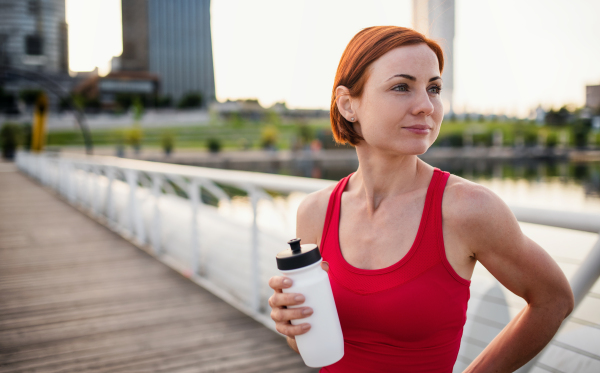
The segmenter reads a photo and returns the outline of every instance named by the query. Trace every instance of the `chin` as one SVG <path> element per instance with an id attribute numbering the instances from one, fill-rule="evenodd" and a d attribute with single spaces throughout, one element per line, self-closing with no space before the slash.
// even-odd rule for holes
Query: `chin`
<path id="1" fill-rule="evenodd" d="M 431 145 L 428 141 L 411 141 L 409 142 L 404 142 L 394 147 L 394 151 L 399 154 L 408 155 L 419 155 L 424 154 L 428 150 Z"/>

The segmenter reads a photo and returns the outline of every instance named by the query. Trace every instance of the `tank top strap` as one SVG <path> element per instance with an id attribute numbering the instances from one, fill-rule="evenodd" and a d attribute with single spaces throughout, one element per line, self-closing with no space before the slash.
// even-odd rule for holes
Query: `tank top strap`
<path id="1" fill-rule="evenodd" d="M 336 224 L 331 224 L 334 219 L 336 220 L 339 219 L 340 205 L 338 202 L 341 198 L 341 194 L 342 194 L 349 179 L 353 173 L 350 174 L 339 181 L 334 189 L 331 193 L 327 209 L 325 221 L 320 244 L 321 256 L 323 256 L 327 241 L 328 236 L 333 234 L 329 231 L 339 226 Z"/>
<path id="2" fill-rule="evenodd" d="M 436 168 L 434 172 L 437 177 L 435 181 L 428 220 L 428 226 L 429 234 L 443 241 L 442 230 L 442 200 L 446 184 L 450 174 L 447 172 L 442 171 Z"/>
<path id="3" fill-rule="evenodd" d="M 450 175 L 450 173 L 443 171 L 439 169 L 435 168 L 435 172 L 440 174 L 439 175 L 436 181 L 436 185 L 434 187 L 433 199 L 432 204 L 432 214 L 435 219 L 439 219 L 438 223 L 442 224 L 441 223 L 441 207 L 444 192 L 447 181 Z"/>
<path id="4" fill-rule="evenodd" d="M 442 263 L 450 275 L 461 284 L 468 286 L 470 285 L 470 281 L 465 279 L 458 275 L 449 262 L 447 258 L 446 253 L 443 236 L 442 211 L 443 196 L 447 182 L 450 176 L 450 173 L 438 170 L 440 174 L 439 180 L 434 191 L 433 201 L 430 214 L 431 218 L 430 224 L 427 224 L 431 227 L 428 233 L 430 236 L 435 238 L 436 244 L 431 246 L 437 248 L 439 257 Z"/>

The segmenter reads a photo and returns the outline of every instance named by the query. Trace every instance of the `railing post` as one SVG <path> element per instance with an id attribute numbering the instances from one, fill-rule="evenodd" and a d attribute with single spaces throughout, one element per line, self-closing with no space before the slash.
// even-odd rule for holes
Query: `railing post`
<path id="1" fill-rule="evenodd" d="M 39 170 L 40 177 L 39 175 L 39 180 L 42 185 L 46 185 L 46 179 L 47 169 L 45 160 L 46 160 L 43 154 L 39 154 L 39 166 L 40 172 Z"/>
<path id="2" fill-rule="evenodd" d="M 99 184 L 100 178 L 100 171 L 98 166 L 92 166 L 93 176 L 93 180 L 92 203 L 92 211 L 94 216 L 97 217 L 99 216 L 100 192 L 100 188 Z"/>
<path id="3" fill-rule="evenodd" d="M 64 161 L 59 159 L 58 164 L 58 180 L 57 182 L 58 188 L 59 193 L 63 195 L 64 196 L 66 195 L 65 188 L 64 173 L 65 175 L 64 166 Z"/>
<path id="4" fill-rule="evenodd" d="M 68 188 L 68 193 L 67 191 L 68 199 L 72 205 L 76 203 L 76 179 L 74 173 L 74 168 L 72 162 L 68 162 L 66 165 L 66 173 L 67 177 L 66 177 Z"/>
<path id="5" fill-rule="evenodd" d="M 574 275 L 570 281 L 571 286 L 574 296 L 574 303 L 576 308 L 589 291 L 600 276 L 600 239 L 597 241 L 589 253 L 583 261 L 581 266 Z"/>
<path id="6" fill-rule="evenodd" d="M 200 196 L 199 183 L 197 179 L 192 179 L 188 185 L 188 193 L 190 198 L 192 215 L 191 220 L 191 239 L 192 261 L 192 267 L 191 265 L 192 274 L 195 275 L 200 274 L 199 270 L 200 266 L 200 247 L 198 237 L 198 212 L 200 201 Z"/>
<path id="7" fill-rule="evenodd" d="M 50 164 L 49 160 L 46 155 L 42 155 L 42 184 L 46 186 L 50 186 L 50 177 L 49 164 Z"/>
<path id="8" fill-rule="evenodd" d="M 55 184 L 55 188 L 60 194 L 60 164 L 61 166 L 60 160 L 55 159 L 53 162 L 54 162 L 55 170 L 56 170 L 55 177 L 55 181 L 54 179 Z"/>
<path id="9" fill-rule="evenodd" d="M 251 306 L 253 311 L 257 313 L 259 312 L 260 298 L 259 259 L 258 255 L 259 235 L 257 220 L 257 212 L 258 202 L 260 198 L 259 194 L 252 188 L 250 191 L 250 197 L 253 214 L 252 231 L 251 254 L 250 258 L 251 266 L 251 271 L 252 297 Z"/>
<path id="10" fill-rule="evenodd" d="M 106 175 L 108 179 L 107 189 L 106 193 L 105 210 L 106 217 L 109 225 L 116 226 L 116 220 L 114 216 L 114 212 L 112 186 L 115 176 L 115 169 L 112 167 L 107 167 L 106 171 Z"/>
<path id="11" fill-rule="evenodd" d="M 87 211 L 93 212 L 93 196 L 94 198 L 93 188 L 94 188 L 92 175 L 94 171 L 93 166 L 88 164 L 83 166 L 82 169 L 84 177 L 83 184 L 86 188 L 82 188 L 87 196 L 87 201 L 85 200 L 85 196 L 82 196 L 83 204 L 89 210 Z"/>
<path id="12" fill-rule="evenodd" d="M 140 245 L 145 244 L 144 230 L 142 218 L 139 207 L 137 201 L 136 192 L 138 187 L 137 182 L 138 174 L 137 176 L 137 171 L 130 169 L 126 171 L 126 178 L 128 182 L 130 190 L 129 211 L 129 229 L 132 239 L 134 236 L 134 230 L 137 235 L 137 240 Z"/>
<path id="13" fill-rule="evenodd" d="M 161 194 L 162 178 L 161 174 L 152 174 L 152 191 L 154 199 L 154 212 L 153 221 L 152 244 L 155 255 L 159 255 L 162 251 L 161 244 L 161 229 L 160 218 L 159 199 Z"/>
<path id="14" fill-rule="evenodd" d="M 34 159 L 34 176 L 41 184 L 42 179 L 41 174 L 41 157 L 39 153 L 37 153 L 35 158 Z"/>

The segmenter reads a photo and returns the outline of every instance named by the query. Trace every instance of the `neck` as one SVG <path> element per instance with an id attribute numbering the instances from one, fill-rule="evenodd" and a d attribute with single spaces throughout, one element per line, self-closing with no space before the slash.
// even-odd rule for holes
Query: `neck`
<path id="1" fill-rule="evenodd" d="M 359 197 L 365 201 L 368 214 L 373 214 L 381 204 L 384 201 L 401 195 L 413 191 L 419 187 L 419 181 L 426 171 L 427 166 L 414 155 L 392 155 L 376 150 L 370 149 L 366 147 L 358 146 L 356 149 L 359 161 L 359 166 L 355 174 L 352 178 L 356 183 L 352 189 L 358 192 Z"/>

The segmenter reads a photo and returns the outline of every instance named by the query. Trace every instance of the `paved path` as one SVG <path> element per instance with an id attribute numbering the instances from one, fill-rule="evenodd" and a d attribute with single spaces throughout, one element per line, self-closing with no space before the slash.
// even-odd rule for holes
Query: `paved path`
<path id="1" fill-rule="evenodd" d="M 0 163 L 0 372 L 278 372 L 312 372 L 286 344 L 284 339 L 185 278 L 78 211 L 18 172 L 12 163 Z"/>

